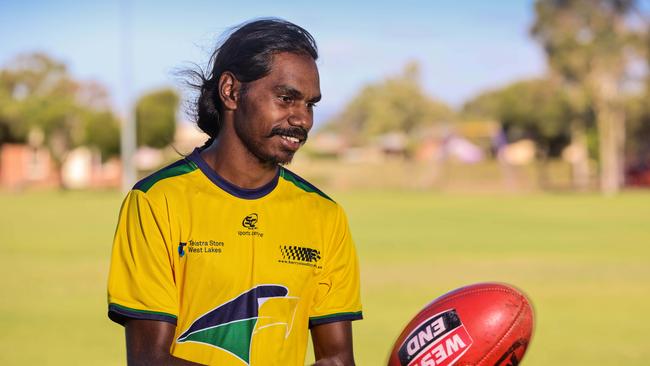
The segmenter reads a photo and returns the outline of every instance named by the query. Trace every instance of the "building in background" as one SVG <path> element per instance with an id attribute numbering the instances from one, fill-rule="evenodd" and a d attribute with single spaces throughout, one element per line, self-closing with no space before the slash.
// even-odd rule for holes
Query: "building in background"
<path id="1" fill-rule="evenodd" d="M 60 170 L 57 167 L 48 150 L 43 147 L 35 147 L 28 144 L 10 144 L 6 143 L 0 145 L 0 189 L 15 191 L 30 188 L 52 188 L 63 187 L 69 189 L 89 189 L 120 188 L 122 170 L 120 160 L 114 157 L 103 162 L 99 153 L 87 147 L 79 147 L 70 151 L 66 156 Z M 174 142 L 165 149 L 155 149 L 147 147 L 140 147 L 133 158 L 137 169 L 143 174 L 147 174 L 158 169 L 171 161 L 177 160 L 179 156 L 190 154 L 195 147 L 203 145 L 207 139 L 206 135 L 193 124 L 183 122 L 178 125 L 175 134 Z"/>

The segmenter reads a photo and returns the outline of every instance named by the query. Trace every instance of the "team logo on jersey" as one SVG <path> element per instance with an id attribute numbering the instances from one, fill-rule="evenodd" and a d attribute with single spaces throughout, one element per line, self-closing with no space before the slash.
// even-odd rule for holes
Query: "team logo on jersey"
<path id="1" fill-rule="evenodd" d="M 240 236 L 247 236 L 253 238 L 263 238 L 264 234 L 263 232 L 259 231 L 257 226 L 258 220 L 258 213 L 252 213 L 243 218 L 242 222 L 242 226 L 248 230 L 240 230 L 236 233 Z"/>
<path id="2" fill-rule="evenodd" d="M 398 351 L 398 357 L 402 366 L 429 365 L 451 366 L 471 347 L 473 341 L 454 308 L 441 313 L 439 313 L 423 321 L 406 337 Z"/>
<path id="3" fill-rule="evenodd" d="M 256 213 L 252 213 L 248 215 L 242 220 L 242 226 L 250 230 L 254 230 L 257 229 L 256 225 L 258 221 L 258 216 Z"/>
<path id="4" fill-rule="evenodd" d="M 281 285 L 270 284 L 257 286 L 245 292 L 233 299 L 216 307 L 198 318 L 177 338 L 178 343 L 188 342 L 203 343 L 223 350 L 235 356 L 246 365 L 250 365 L 250 350 L 254 335 L 267 328 L 281 326 L 285 327 L 285 338 L 289 336 L 298 301 L 296 297 L 288 296 L 288 289 Z"/>
<path id="5" fill-rule="evenodd" d="M 282 263 L 293 264 L 298 264 L 321 268 L 318 265 L 318 263 L 321 258 L 321 251 L 311 248 L 292 245 L 280 245 L 280 251 L 282 258 L 278 262 Z"/>

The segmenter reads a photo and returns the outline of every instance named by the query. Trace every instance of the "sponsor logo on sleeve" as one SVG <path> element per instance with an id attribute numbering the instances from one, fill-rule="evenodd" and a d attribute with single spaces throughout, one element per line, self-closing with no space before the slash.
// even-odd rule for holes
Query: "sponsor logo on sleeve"
<path id="1" fill-rule="evenodd" d="M 471 346 L 473 341 L 454 308 L 435 315 L 421 322 L 405 339 L 398 351 L 398 357 L 402 366 L 452 366 Z"/>

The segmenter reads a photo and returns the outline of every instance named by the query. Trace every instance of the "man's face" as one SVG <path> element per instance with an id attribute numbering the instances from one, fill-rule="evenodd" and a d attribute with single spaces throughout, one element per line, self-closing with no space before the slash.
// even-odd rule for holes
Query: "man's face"
<path id="1" fill-rule="evenodd" d="M 246 84 L 235 113 L 234 127 L 237 135 L 251 154 L 255 156 L 263 165 L 287 164 L 291 161 L 295 153 L 307 139 L 307 135 L 313 124 L 313 107 L 320 99 L 319 75 L 315 61 L 309 56 L 290 53 L 280 53 L 273 56 L 271 71 L 267 76 Z"/>

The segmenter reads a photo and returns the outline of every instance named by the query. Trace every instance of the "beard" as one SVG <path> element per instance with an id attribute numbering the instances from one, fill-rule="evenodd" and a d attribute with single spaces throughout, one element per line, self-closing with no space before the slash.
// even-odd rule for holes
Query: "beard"
<path id="1" fill-rule="evenodd" d="M 294 157 L 295 151 L 285 149 L 280 146 L 280 151 L 274 151 L 271 147 L 273 143 L 271 139 L 275 136 L 289 136 L 297 138 L 304 144 L 308 136 L 308 130 L 300 126 L 291 126 L 284 128 L 277 126 L 272 128 L 268 134 L 264 135 L 259 131 L 255 132 L 255 125 L 257 122 L 255 117 L 256 113 L 251 113 L 256 110 L 249 103 L 247 92 L 249 88 L 245 86 L 242 90 L 240 95 L 241 99 L 241 110 L 244 114 L 239 121 L 235 121 L 234 126 L 235 133 L 251 155 L 253 156 L 264 166 L 274 167 L 278 165 L 286 165 L 290 163 Z"/>
<path id="2" fill-rule="evenodd" d="M 266 136 L 263 136 L 261 141 L 256 140 L 253 134 L 246 124 L 251 122 L 245 123 L 235 123 L 234 128 L 237 135 L 251 155 L 253 155 L 262 165 L 271 167 L 279 165 L 286 165 L 290 163 L 294 157 L 295 151 L 282 149 L 280 152 L 273 152 L 265 150 L 264 147 L 270 143 L 270 139 L 275 136 L 285 135 L 300 138 L 305 142 L 307 137 L 307 133 L 302 127 L 292 127 L 287 129 L 276 127 Z"/>

